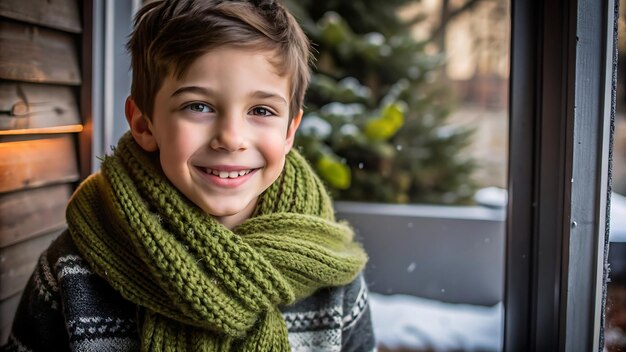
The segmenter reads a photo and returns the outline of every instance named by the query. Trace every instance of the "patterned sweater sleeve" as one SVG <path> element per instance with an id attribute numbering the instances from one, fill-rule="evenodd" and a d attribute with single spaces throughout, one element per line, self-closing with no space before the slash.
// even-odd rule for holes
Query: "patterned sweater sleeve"
<path id="1" fill-rule="evenodd" d="M 42 255 L 24 291 L 16 314 L 6 351 L 137 351 L 138 347 L 134 305 L 126 301 L 101 278 L 93 273 L 80 255 L 69 234 L 65 232 L 58 237 Z"/>
<path id="2" fill-rule="evenodd" d="M 342 351 L 349 352 L 353 352 L 376 351 L 376 346 L 368 301 L 368 289 L 362 274 L 360 274 L 358 278 L 346 288 L 344 295 L 342 339 Z"/>
<path id="3" fill-rule="evenodd" d="M 49 249 L 40 256 L 34 271 L 29 280 L 22 295 L 13 324 L 11 333 L 9 337 L 8 344 L 4 346 L 4 351 L 69 351 L 68 335 L 63 315 L 58 282 L 54 273 L 54 261 L 53 254 Z"/>

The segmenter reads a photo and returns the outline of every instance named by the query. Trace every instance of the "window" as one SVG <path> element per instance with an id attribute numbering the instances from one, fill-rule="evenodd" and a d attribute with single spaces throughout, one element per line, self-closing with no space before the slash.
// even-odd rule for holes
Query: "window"
<path id="1" fill-rule="evenodd" d="M 357 230 L 370 256 L 365 278 L 370 286 L 374 326 L 382 350 L 471 350 L 497 351 L 501 349 L 504 251 L 508 132 L 508 91 L 510 23 L 509 1 L 406 1 L 386 2 L 361 0 L 340 4 L 334 1 L 288 2 L 315 44 L 317 58 L 312 83 L 307 95 L 305 113 L 298 138 L 299 147 L 334 193 L 338 216 L 349 220 Z"/>

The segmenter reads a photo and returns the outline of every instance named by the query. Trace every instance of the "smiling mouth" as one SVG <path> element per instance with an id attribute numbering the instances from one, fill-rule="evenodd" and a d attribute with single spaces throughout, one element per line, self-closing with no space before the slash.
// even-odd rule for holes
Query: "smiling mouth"
<path id="1" fill-rule="evenodd" d="M 207 174 L 216 176 L 222 179 L 230 178 L 231 179 L 235 179 L 239 177 L 244 176 L 255 170 L 256 169 L 250 169 L 235 171 L 228 171 L 206 168 L 200 168 L 203 172 L 207 173 Z"/>

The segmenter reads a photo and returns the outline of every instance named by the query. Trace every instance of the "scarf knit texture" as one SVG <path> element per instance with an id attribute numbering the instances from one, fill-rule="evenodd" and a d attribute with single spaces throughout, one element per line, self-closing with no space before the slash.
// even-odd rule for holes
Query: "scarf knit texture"
<path id="1" fill-rule="evenodd" d="M 104 157 L 101 170 L 84 181 L 73 195 L 67 209 L 67 220 L 70 234 L 90 266 L 126 299 L 138 305 L 138 321 L 142 351 L 290 351 L 286 325 L 279 308 L 309 296 L 320 288 L 345 285 L 351 282 L 363 268 L 367 259 L 362 247 L 353 240 L 353 232 L 349 226 L 335 221 L 331 200 L 321 182 L 304 159 L 294 149 L 288 154 L 282 174 L 259 198 L 253 216 L 231 231 L 193 204 L 168 181 L 160 168 L 158 152 L 146 153 L 127 132 L 120 140 L 112 156 Z"/>

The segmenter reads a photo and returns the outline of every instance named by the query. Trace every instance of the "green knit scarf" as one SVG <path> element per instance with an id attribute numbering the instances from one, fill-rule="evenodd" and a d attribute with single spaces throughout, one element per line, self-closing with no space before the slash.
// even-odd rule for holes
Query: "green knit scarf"
<path id="1" fill-rule="evenodd" d="M 159 165 L 158 153 L 147 153 L 135 143 L 128 132 L 120 141 L 113 155 L 104 159 L 101 170 L 84 181 L 74 194 L 67 208 L 67 220 L 71 236 L 92 268 L 125 298 L 139 306 L 138 321 L 142 351 L 290 351 L 286 325 L 278 308 L 306 297 L 321 287 L 345 285 L 353 281 L 366 262 L 366 256 L 360 245 L 353 241 L 353 232 L 348 226 L 335 221 L 331 201 L 322 184 L 302 157 L 295 150 L 288 154 L 283 172 L 277 181 L 260 196 L 253 216 L 231 231 L 203 212 L 180 193 L 165 177 Z"/>

